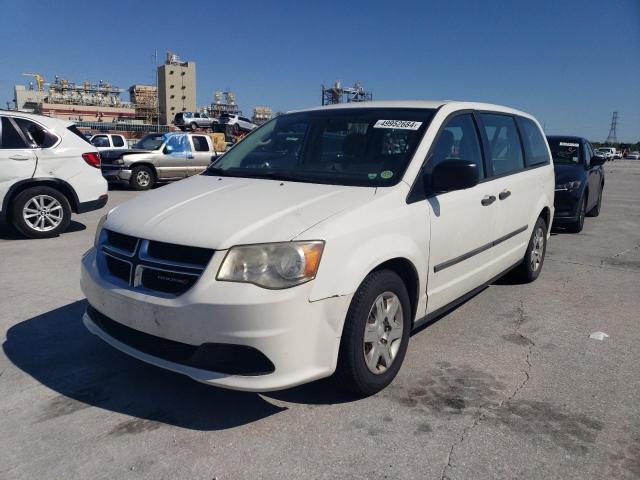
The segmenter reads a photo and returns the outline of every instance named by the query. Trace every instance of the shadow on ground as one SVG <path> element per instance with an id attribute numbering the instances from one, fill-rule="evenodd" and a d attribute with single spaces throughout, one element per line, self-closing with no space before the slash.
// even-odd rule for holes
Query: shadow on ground
<path id="1" fill-rule="evenodd" d="M 40 420 L 60 417 L 91 406 L 138 417 L 120 428 L 125 433 L 137 429 L 149 429 L 152 425 L 163 423 L 196 430 L 217 430 L 240 426 L 278 413 L 287 409 L 268 402 L 268 397 L 252 393 L 231 391 L 199 383 L 185 376 L 157 368 L 132 358 L 112 348 L 87 331 L 80 320 L 87 304 L 83 301 L 78 301 L 19 323 L 8 330 L 3 349 L 7 357 L 18 367 L 41 383 L 60 394 L 35 415 Z M 337 392 L 325 382 L 316 383 L 268 395 L 271 397 L 291 402 L 321 404 L 346 402 L 354 399 Z"/>
<path id="2" fill-rule="evenodd" d="M 7 240 L 31 240 L 25 237 L 16 230 L 9 224 L 2 224 L 0 227 L 0 239 Z M 82 223 L 72 220 L 69 225 L 67 229 L 61 234 L 64 235 L 68 234 L 81 231 L 86 230 L 87 226 Z"/>

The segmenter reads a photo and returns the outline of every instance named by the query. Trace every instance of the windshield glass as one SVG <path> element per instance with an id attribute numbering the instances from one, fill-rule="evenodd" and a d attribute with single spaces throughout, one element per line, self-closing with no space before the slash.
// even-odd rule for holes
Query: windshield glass
<path id="1" fill-rule="evenodd" d="M 559 164 L 573 164 L 575 165 L 580 164 L 580 144 L 574 140 L 563 140 L 550 138 L 548 141 L 554 163 Z"/>
<path id="2" fill-rule="evenodd" d="M 153 150 L 158 150 L 164 141 L 164 134 L 148 134 L 141 139 L 132 146 L 136 149 Z"/>
<path id="3" fill-rule="evenodd" d="M 400 181 L 418 144 L 435 113 L 434 109 L 364 108 L 334 109 L 295 113 L 279 116 L 257 129 L 215 162 L 204 174 L 256 178 L 267 178 L 305 182 L 360 186 L 390 186 Z"/>

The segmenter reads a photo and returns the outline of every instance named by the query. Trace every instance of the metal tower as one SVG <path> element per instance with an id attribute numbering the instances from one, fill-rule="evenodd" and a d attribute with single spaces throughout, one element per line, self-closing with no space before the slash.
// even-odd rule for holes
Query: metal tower
<path id="1" fill-rule="evenodd" d="M 609 134 L 605 142 L 607 144 L 618 144 L 616 131 L 618 118 L 618 112 L 614 111 L 612 116 Z"/>
<path id="2" fill-rule="evenodd" d="M 372 100 L 372 94 L 370 91 L 366 91 L 362 85 L 356 82 L 353 87 L 342 87 L 342 82 L 338 79 L 332 87 L 326 87 L 322 84 L 322 105 L 326 105 L 343 103 L 370 101 Z"/>

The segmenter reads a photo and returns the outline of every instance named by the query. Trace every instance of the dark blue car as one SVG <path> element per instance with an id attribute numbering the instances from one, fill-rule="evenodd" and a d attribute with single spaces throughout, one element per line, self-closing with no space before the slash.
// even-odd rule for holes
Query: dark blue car
<path id="1" fill-rule="evenodd" d="M 555 212 L 553 225 L 565 227 L 568 232 L 579 233 L 583 228 L 585 216 L 595 217 L 599 215 L 602 202 L 602 193 L 605 181 L 603 165 L 605 161 L 604 157 L 596 154 L 588 141 L 584 138 L 571 136 L 547 136 L 554 164 L 555 176 L 555 198 L 554 202 Z"/>

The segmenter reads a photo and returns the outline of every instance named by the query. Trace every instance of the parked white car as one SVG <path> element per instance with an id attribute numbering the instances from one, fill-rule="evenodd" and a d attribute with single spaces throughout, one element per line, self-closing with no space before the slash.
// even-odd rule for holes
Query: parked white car
<path id="1" fill-rule="evenodd" d="M 627 152 L 626 159 L 634 160 L 636 160 L 640 159 L 640 152 L 638 151 L 632 151 L 628 153 Z"/>
<path id="2" fill-rule="evenodd" d="M 232 126 L 234 133 L 246 132 L 251 131 L 257 128 L 257 125 L 248 118 L 240 116 L 236 114 L 225 114 L 227 113 L 221 115 L 219 120 L 220 124 Z"/>
<path id="3" fill-rule="evenodd" d="M 0 110 L 0 221 L 9 221 L 23 234 L 32 238 L 43 238 L 55 236 L 64 231 L 70 223 L 72 212 L 81 213 L 101 208 L 107 203 L 107 183 L 101 175 L 99 153 L 86 139 L 71 122 L 22 112 Z"/>
<path id="4" fill-rule="evenodd" d="M 117 134 L 96 134 L 91 137 L 90 142 L 93 145 L 100 151 L 117 148 L 129 148 L 127 140 L 123 135 Z"/>
<path id="5" fill-rule="evenodd" d="M 139 359 L 213 385 L 241 390 L 262 391 L 282 389 L 335 374 L 341 386 L 362 395 L 371 395 L 391 383 L 403 361 L 411 332 L 464 301 L 513 268 L 523 281 L 535 281 L 542 269 L 554 206 L 554 172 L 548 145 L 537 121 L 526 113 L 500 106 L 468 102 L 401 101 L 340 105 L 288 113 L 266 123 L 222 156 L 205 173 L 142 195 L 108 212 L 96 232 L 95 246 L 82 260 L 81 286 L 89 305 L 83 320 L 89 330 L 111 345 Z"/>
<path id="6" fill-rule="evenodd" d="M 614 157 L 616 153 L 616 149 L 612 147 L 600 147 L 600 148 L 596 150 L 606 158 L 606 160 L 614 160 Z"/>

